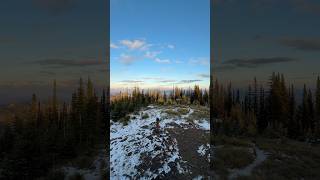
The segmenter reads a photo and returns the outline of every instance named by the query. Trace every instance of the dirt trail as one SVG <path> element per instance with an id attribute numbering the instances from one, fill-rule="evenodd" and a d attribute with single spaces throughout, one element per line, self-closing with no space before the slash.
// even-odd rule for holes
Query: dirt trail
<path id="1" fill-rule="evenodd" d="M 230 174 L 228 178 L 229 179 L 234 179 L 239 176 L 247 176 L 251 175 L 252 170 L 266 160 L 268 156 L 268 154 L 263 151 L 256 146 L 254 144 L 254 148 L 253 146 L 256 156 L 256 157 L 254 161 L 252 163 L 245 167 L 240 169 L 232 169 Z"/>

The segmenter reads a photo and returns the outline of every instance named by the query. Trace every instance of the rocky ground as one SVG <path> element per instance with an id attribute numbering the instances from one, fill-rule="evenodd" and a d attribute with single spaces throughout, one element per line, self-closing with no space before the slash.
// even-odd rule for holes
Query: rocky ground
<path id="1" fill-rule="evenodd" d="M 148 106 L 147 108 L 130 115 L 130 121 L 126 123 L 113 122 L 111 126 L 110 139 L 110 179 L 201 179 L 207 176 L 209 165 L 208 161 L 209 151 L 209 109 L 202 107 L 166 106 Z M 160 118 L 160 129 L 156 128 L 156 119 Z"/>

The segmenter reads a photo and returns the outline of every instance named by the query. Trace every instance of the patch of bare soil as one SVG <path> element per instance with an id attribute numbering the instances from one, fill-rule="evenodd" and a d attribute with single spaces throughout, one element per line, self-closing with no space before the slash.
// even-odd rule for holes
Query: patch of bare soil
<path id="1" fill-rule="evenodd" d="M 180 127 L 174 127 L 176 128 L 168 129 L 170 136 L 177 139 L 178 149 L 179 147 L 180 154 L 183 160 L 186 161 L 187 165 L 192 173 L 193 174 L 190 173 L 186 176 L 190 176 L 187 178 L 190 179 L 197 177 L 197 176 L 208 177 L 209 165 L 207 158 L 209 152 L 207 151 L 205 155 L 201 157 L 197 151 L 199 147 L 200 146 L 209 143 L 209 133 L 203 130 L 198 129 L 194 128 L 185 129 Z"/>
<path id="2" fill-rule="evenodd" d="M 153 141 L 162 142 L 162 144 L 160 145 L 156 145 L 154 151 L 157 151 L 162 152 L 153 157 L 151 152 L 141 154 L 141 159 L 140 159 L 142 163 L 138 166 L 135 168 L 137 168 L 139 173 L 136 176 L 137 179 L 144 177 L 146 172 L 148 172 L 154 174 L 159 174 L 157 178 L 155 179 L 175 179 L 180 180 L 187 179 L 185 175 L 180 173 L 179 170 L 179 165 L 181 171 L 181 167 L 185 167 L 185 164 L 180 162 L 178 166 L 178 161 L 167 163 L 171 170 L 167 173 L 163 170 L 163 165 L 166 160 L 166 159 L 171 156 L 169 155 L 177 151 L 174 147 L 174 138 L 167 134 L 165 131 L 161 130 L 155 130 L 152 135 L 148 136 L 147 138 Z"/>

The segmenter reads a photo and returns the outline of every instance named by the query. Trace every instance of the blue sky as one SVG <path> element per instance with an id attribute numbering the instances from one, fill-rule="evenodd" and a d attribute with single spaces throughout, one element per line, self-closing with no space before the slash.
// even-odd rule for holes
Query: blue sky
<path id="1" fill-rule="evenodd" d="M 130 87 L 137 85 L 143 88 L 171 88 L 173 84 L 182 87 L 188 87 L 197 84 L 207 89 L 209 85 L 209 74 L 210 34 L 209 23 L 210 15 L 209 0 L 196 1 L 196 0 L 126 0 L 111 0 L 111 27 L 110 31 L 111 35 L 111 88 L 114 89 Z"/>

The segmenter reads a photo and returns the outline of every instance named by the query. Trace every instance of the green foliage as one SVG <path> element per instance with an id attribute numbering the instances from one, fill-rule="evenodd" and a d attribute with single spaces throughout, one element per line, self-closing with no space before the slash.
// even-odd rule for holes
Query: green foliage
<path id="1" fill-rule="evenodd" d="M 63 176 L 60 174 L 46 174 L 54 167 L 56 167 L 67 160 L 71 160 L 88 152 L 97 144 L 103 142 L 104 135 L 106 132 L 105 123 L 107 113 L 106 104 L 105 93 L 102 94 L 101 102 L 95 93 L 90 79 L 88 79 L 87 90 L 86 94 L 82 80 L 80 79 L 78 91 L 72 94 L 72 101 L 69 103 L 59 103 L 57 93 L 57 84 L 54 80 L 53 89 L 53 95 L 46 104 L 40 102 L 33 94 L 31 104 L 27 111 L 21 114 L 17 114 L 12 122 L 5 125 L 5 133 L 0 135 L 0 169 L 3 169 L 1 178 L 10 179 L 36 179 L 41 177 L 52 176 L 53 180 L 56 176 Z"/>
<path id="2" fill-rule="evenodd" d="M 216 132 L 228 135 L 236 135 L 255 136 L 259 134 L 278 137 L 279 135 L 301 140 L 320 138 L 320 80 L 318 77 L 315 95 L 313 95 L 311 90 L 304 86 L 303 90 L 301 103 L 297 105 L 296 100 L 295 91 L 293 85 L 287 87 L 284 76 L 285 75 L 273 73 L 270 78 L 269 89 L 265 91 L 263 85 L 259 88 L 258 82 L 255 77 L 253 83 L 249 85 L 247 91 L 241 94 L 239 90 L 232 89 L 231 82 L 225 89 L 216 79 L 215 83 L 211 82 L 212 101 L 211 104 L 211 117 L 215 127 Z M 214 119 L 219 119 L 222 121 L 214 121 Z"/>
<path id="3" fill-rule="evenodd" d="M 111 113 L 111 119 L 114 121 L 118 121 L 125 116 L 138 110 L 143 107 L 145 107 L 150 104 L 165 105 L 173 105 L 177 104 L 182 105 L 188 105 L 192 104 L 196 105 L 207 106 L 209 105 L 209 94 L 206 89 L 202 90 L 199 86 L 196 85 L 193 90 L 191 89 L 186 90 L 176 87 L 169 93 L 165 92 L 161 92 L 158 90 L 151 90 L 145 91 L 141 90 L 136 86 L 131 93 L 127 92 L 125 93 L 121 92 L 117 95 L 111 98 L 111 107 L 110 105 Z M 186 112 L 181 112 L 182 115 Z"/>

